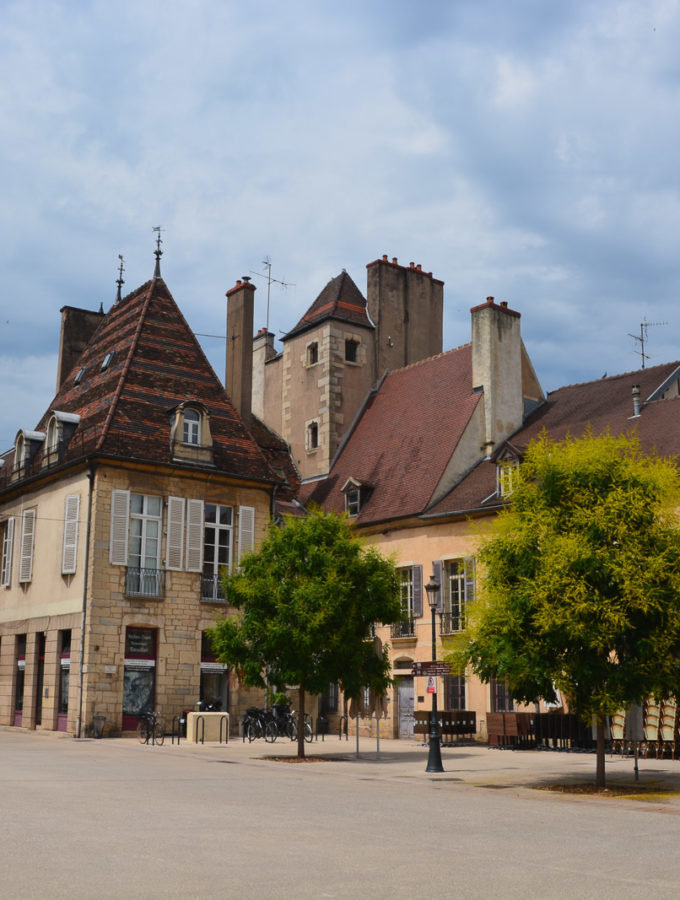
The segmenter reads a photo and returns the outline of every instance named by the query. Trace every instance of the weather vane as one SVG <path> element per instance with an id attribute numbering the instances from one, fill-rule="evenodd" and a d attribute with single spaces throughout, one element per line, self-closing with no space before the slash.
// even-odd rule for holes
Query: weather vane
<path id="1" fill-rule="evenodd" d="M 157 249 L 155 250 L 156 262 L 154 273 L 154 278 L 161 278 L 160 265 L 160 258 L 164 252 L 161 249 L 162 239 L 161 234 L 164 229 L 160 226 L 155 226 L 151 229 L 157 233 Z"/>
<path id="2" fill-rule="evenodd" d="M 121 289 L 123 284 L 125 283 L 123 278 L 124 266 L 124 262 L 122 254 L 117 254 L 120 261 L 119 265 L 119 269 L 118 278 L 116 281 L 117 287 L 117 293 L 116 302 L 120 302 L 121 298 Z"/>

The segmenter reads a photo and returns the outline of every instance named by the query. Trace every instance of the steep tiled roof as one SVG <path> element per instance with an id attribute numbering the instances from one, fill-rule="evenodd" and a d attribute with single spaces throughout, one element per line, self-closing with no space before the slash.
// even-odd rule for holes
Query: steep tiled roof
<path id="1" fill-rule="evenodd" d="M 340 491 L 350 477 L 373 489 L 356 520 L 361 524 L 421 513 L 425 509 L 432 496 L 481 396 L 471 390 L 471 348 L 470 344 L 389 373 L 370 398 L 351 435 L 335 462 L 328 479 L 303 486 L 300 499 L 305 503 L 309 500 L 337 511 L 344 509 L 344 496 Z"/>
<path id="2" fill-rule="evenodd" d="M 370 328 L 374 327 L 368 318 L 365 299 L 351 277 L 344 271 L 328 283 L 301 319 L 283 339 L 284 341 L 299 333 L 317 325 L 323 320 L 331 318 L 345 321 L 352 324 Z"/>
<path id="3" fill-rule="evenodd" d="M 68 445 L 67 459 L 94 453 L 120 458 L 166 463 L 173 461 L 170 442 L 171 411 L 185 400 L 196 400 L 208 410 L 213 447 L 213 468 L 232 476 L 270 482 L 279 481 L 253 436 L 238 415 L 163 280 L 154 278 L 114 305 L 66 378 L 38 427 L 44 432 L 52 409 L 80 414 L 81 421 Z M 103 370 L 102 363 L 110 353 L 110 364 Z M 82 368 L 82 378 L 76 377 Z"/>
<path id="4" fill-rule="evenodd" d="M 680 397 L 644 403 L 646 399 L 655 396 L 658 387 L 668 381 L 679 368 L 680 363 L 674 362 L 590 382 L 567 386 L 550 393 L 545 401 L 527 420 L 521 429 L 511 436 L 509 443 L 521 453 L 544 429 L 553 440 L 562 440 L 569 434 L 580 438 L 590 428 L 595 435 L 609 431 L 613 434 L 636 433 L 643 449 L 667 457 L 680 455 Z M 483 461 L 428 513 L 434 515 L 485 508 L 499 504 L 499 499 L 495 496 L 496 482 L 495 462 Z M 640 385 L 641 415 L 633 417 L 632 386 Z"/>

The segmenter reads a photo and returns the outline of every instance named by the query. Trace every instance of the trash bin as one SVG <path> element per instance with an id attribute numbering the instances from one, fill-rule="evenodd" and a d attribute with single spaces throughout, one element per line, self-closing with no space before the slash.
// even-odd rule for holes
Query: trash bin
<path id="1" fill-rule="evenodd" d="M 99 715 L 95 715 L 93 718 L 93 734 L 94 738 L 99 739 L 103 738 L 104 726 L 105 728 L 106 717 Z"/>

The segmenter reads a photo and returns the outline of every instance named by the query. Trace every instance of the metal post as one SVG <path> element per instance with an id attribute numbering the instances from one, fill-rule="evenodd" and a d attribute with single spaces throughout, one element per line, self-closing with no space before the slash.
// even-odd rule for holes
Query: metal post
<path id="1" fill-rule="evenodd" d="M 435 690 L 432 696 L 432 708 L 430 722 L 429 745 L 428 761 L 426 769 L 426 773 L 439 773 L 444 772 L 441 755 L 440 737 L 438 723 L 437 694 L 436 674 L 434 684 Z M 439 592 L 439 585 L 432 576 L 426 588 L 429 603 L 431 608 L 432 624 L 432 661 L 436 663 L 436 628 L 435 619 L 437 603 L 437 596 Z"/>

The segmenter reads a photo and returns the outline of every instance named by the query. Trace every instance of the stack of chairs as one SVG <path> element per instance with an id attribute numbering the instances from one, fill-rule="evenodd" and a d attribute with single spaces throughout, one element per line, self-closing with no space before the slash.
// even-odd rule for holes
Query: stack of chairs
<path id="1" fill-rule="evenodd" d="M 628 745 L 625 739 L 626 709 L 621 709 L 614 714 L 611 719 L 611 753 L 613 754 L 618 749 L 622 756 L 627 756 L 627 751 Z"/>
<path id="2" fill-rule="evenodd" d="M 675 758 L 677 714 L 677 702 L 675 698 L 670 698 L 662 702 L 657 754 L 664 758 L 667 747 L 670 751 L 671 760 Z"/>
<path id="3" fill-rule="evenodd" d="M 653 752 L 658 758 L 660 744 L 661 708 L 659 704 L 654 698 L 650 698 L 645 702 L 643 715 L 644 727 L 644 735 L 643 752 L 647 758 Z"/>

